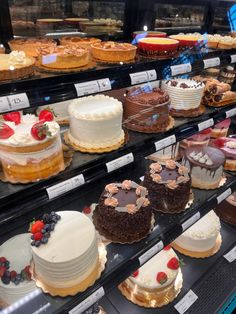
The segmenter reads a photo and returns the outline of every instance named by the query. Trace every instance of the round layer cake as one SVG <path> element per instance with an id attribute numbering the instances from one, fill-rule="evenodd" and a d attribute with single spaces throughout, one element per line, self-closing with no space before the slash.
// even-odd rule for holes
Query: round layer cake
<path id="1" fill-rule="evenodd" d="M 184 211 L 185 207 L 189 200 L 190 192 L 191 181 L 188 173 L 188 169 L 180 165 L 179 163 L 172 160 L 167 160 L 162 163 L 158 162 L 150 164 L 149 168 L 145 174 L 144 179 L 144 186 L 148 189 L 150 197 L 151 206 L 154 210 L 161 211 L 165 213 L 176 213 Z"/>
<path id="2" fill-rule="evenodd" d="M 204 257 L 211 256 L 213 252 L 212 251 L 216 245 L 216 243 L 220 234 L 220 227 L 221 229 L 220 221 L 216 214 L 212 210 L 188 229 L 173 242 L 173 247 L 177 250 L 186 255 L 197 257 Z"/>
<path id="3" fill-rule="evenodd" d="M 89 96 L 73 100 L 68 108 L 70 118 L 70 125 L 68 137 L 71 144 L 83 149 L 93 152 L 99 151 L 101 149 L 122 145 L 124 141 L 124 132 L 122 129 L 122 118 L 123 110 L 122 103 L 116 99 L 103 95 L 97 95 L 95 96 Z"/>
<path id="4" fill-rule="evenodd" d="M 32 246 L 34 270 L 39 280 L 50 287 L 57 289 L 70 288 L 75 286 L 86 280 L 89 281 L 92 274 L 98 266 L 99 255 L 95 228 L 89 218 L 77 211 L 62 211 L 57 213 L 62 217 L 56 224 L 54 231 L 53 230 L 47 243 L 38 247 Z"/>
<path id="5" fill-rule="evenodd" d="M 73 46 L 75 45 L 83 48 L 90 49 L 92 44 L 96 43 L 100 43 L 101 41 L 101 40 L 97 38 L 87 37 L 62 37 L 60 40 L 60 44 L 63 46 Z"/>
<path id="6" fill-rule="evenodd" d="M 218 123 L 213 126 L 211 134 L 211 138 L 226 137 L 231 123 L 231 119 L 229 118 Z"/>
<path id="7" fill-rule="evenodd" d="M 211 141 L 211 145 L 221 150 L 221 151 L 224 155 L 226 159 L 225 161 L 224 168 L 226 170 L 232 171 L 236 171 L 236 139 L 234 138 L 224 137 L 220 137 L 216 139 Z"/>
<path id="8" fill-rule="evenodd" d="M 223 153 L 218 149 L 211 147 L 198 147 L 194 146 L 186 149 L 184 155 L 183 160 L 183 164 L 189 169 L 192 181 L 192 186 L 196 188 L 203 189 L 214 189 L 218 188 L 223 175 L 223 166 L 225 162 L 225 157 Z"/>
<path id="9" fill-rule="evenodd" d="M 224 221 L 230 224 L 235 225 L 236 225 L 236 192 L 232 193 L 227 199 L 220 203 L 215 209 L 216 214 Z"/>
<path id="10" fill-rule="evenodd" d="M 168 57 L 166 58 L 172 57 L 176 55 L 179 44 L 180 43 L 176 40 L 167 38 L 143 38 L 138 41 L 138 50 L 139 54 L 152 58 L 159 58 Z"/>
<path id="11" fill-rule="evenodd" d="M 176 279 L 180 271 L 179 260 L 173 249 L 168 246 L 153 257 L 140 268 L 136 271 L 128 278 L 122 283 L 119 286 L 120 291 L 131 301 L 141 306 L 148 307 L 158 307 L 168 303 L 172 301 L 177 295 L 180 291 L 180 288 L 177 293 L 173 293 Z"/>
<path id="12" fill-rule="evenodd" d="M 166 91 L 170 98 L 171 104 L 171 114 L 175 116 L 180 116 L 187 117 L 196 116 L 200 114 L 199 109 L 200 111 L 200 105 L 204 90 L 204 84 L 200 82 L 197 82 L 191 79 L 182 79 L 178 78 L 178 79 L 163 81 L 162 84 L 162 88 Z"/>
<path id="13" fill-rule="evenodd" d="M 127 94 L 125 102 L 124 110 L 124 114 L 125 124 L 127 128 L 133 130 L 141 132 L 163 132 L 170 126 L 169 105 L 169 97 L 166 92 L 158 88 L 151 89 L 146 92 L 140 87 L 138 87 L 130 90 Z"/>
<path id="14" fill-rule="evenodd" d="M 139 240 L 147 236 L 151 228 L 151 223 L 152 213 L 149 205 L 149 201 L 147 197 L 148 193 L 147 189 L 130 180 L 126 180 L 121 183 L 112 183 L 107 185 L 100 198 L 93 216 L 93 220 L 97 230 L 106 237 L 106 238 L 115 242 L 126 243 L 131 243 Z"/>
<path id="15" fill-rule="evenodd" d="M 34 72 L 34 67 L 35 61 L 32 57 L 27 57 L 23 51 L 13 51 L 9 54 L 0 54 L 0 81 L 5 80 L 12 80 L 27 77 L 33 74 Z"/>
<path id="16" fill-rule="evenodd" d="M 59 125 L 54 121 L 39 121 L 39 118 L 30 114 L 22 115 L 18 112 L 13 112 L 8 114 L 3 115 L 4 120 L 0 120 L 0 157 L 5 178 L 11 182 L 20 182 L 24 183 L 37 181 L 41 179 L 44 179 L 56 174 L 64 169 L 64 161 L 61 142 Z"/>
<path id="17" fill-rule="evenodd" d="M 192 146 L 207 146 L 209 142 L 212 130 L 211 128 L 208 128 L 191 136 L 181 141 L 180 146 L 181 148 L 185 149 Z"/>

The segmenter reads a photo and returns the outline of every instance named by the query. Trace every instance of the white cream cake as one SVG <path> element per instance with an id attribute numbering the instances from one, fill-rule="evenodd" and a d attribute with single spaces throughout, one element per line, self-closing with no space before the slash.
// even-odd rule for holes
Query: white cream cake
<path id="1" fill-rule="evenodd" d="M 36 274 L 43 282 L 51 287 L 60 288 L 69 288 L 77 285 L 90 276 L 96 267 L 98 262 L 98 247 L 95 229 L 90 219 L 80 212 L 74 211 L 62 211 L 57 213 L 62 217 L 57 223 L 54 231 L 52 232 L 47 244 L 38 247 L 32 246 L 33 258 Z"/>
<path id="2" fill-rule="evenodd" d="M 70 120 L 70 127 L 68 136 L 71 142 L 76 144 L 78 146 L 88 149 L 97 149 L 109 147 L 116 145 L 124 139 L 124 132 L 122 129 L 122 120 L 123 108 L 121 102 L 111 97 L 103 95 L 98 95 L 94 96 L 89 96 L 73 100 L 68 108 Z"/>

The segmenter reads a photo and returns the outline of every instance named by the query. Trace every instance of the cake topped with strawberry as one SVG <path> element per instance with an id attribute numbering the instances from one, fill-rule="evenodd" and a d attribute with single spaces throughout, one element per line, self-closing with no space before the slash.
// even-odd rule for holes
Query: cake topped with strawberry
<path id="1" fill-rule="evenodd" d="M 219 149 L 224 153 L 226 160 L 224 165 L 224 169 L 232 171 L 236 171 L 236 138 L 226 137 L 220 137 L 216 139 L 211 141 L 211 145 Z"/>

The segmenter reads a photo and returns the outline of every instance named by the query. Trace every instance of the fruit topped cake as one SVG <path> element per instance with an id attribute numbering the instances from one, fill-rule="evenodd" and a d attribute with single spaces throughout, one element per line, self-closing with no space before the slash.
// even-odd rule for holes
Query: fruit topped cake
<path id="1" fill-rule="evenodd" d="M 231 123 L 231 119 L 229 118 L 226 119 L 216 124 L 212 127 L 211 138 L 226 137 Z"/>
<path id="2" fill-rule="evenodd" d="M 180 146 L 180 147 L 184 149 L 191 146 L 207 146 L 209 142 L 212 133 L 212 129 L 210 128 L 206 128 L 208 129 L 202 130 L 202 131 L 195 134 L 181 141 Z"/>
<path id="3" fill-rule="evenodd" d="M 177 162 L 173 160 L 167 160 L 162 162 L 158 162 L 150 164 L 149 168 L 145 174 L 143 184 L 149 191 L 151 207 L 155 210 L 164 212 L 165 213 L 176 213 L 184 211 L 187 204 L 189 200 L 190 192 L 191 180 L 189 174 L 189 170 Z"/>
<path id="4" fill-rule="evenodd" d="M 47 110 L 42 110 L 37 118 L 35 115 L 29 114 L 23 115 L 19 112 L 11 112 L 3 115 L 3 119 L 0 122 L 0 155 L 3 171 L 6 179 L 11 182 L 20 182 L 24 183 L 36 181 L 47 178 L 59 172 L 64 169 L 64 161 L 60 133 L 60 127 L 54 120 L 53 114 Z"/>
<path id="5" fill-rule="evenodd" d="M 125 180 L 121 183 L 111 183 L 105 186 L 105 189 L 100 198 L 94 213 L 93 219 L 96 229 L 102 234 L 106 236 L 106 238 L 115 242 L 126 243 L 137 241 L 147 236 L 151 228 L 151 220 L 152 216 L 148 198 L 147 199 L 148 193 L 147 189 L 129 180 Z"/>
<path id="6" fill-rule="evenodd" d="M 224 155 L 226 159 L 225 161 L 224 168 L 226 170 L 232 171 L 236 171 L 236 138 L 224 137 L 220 137 L 216 139 L 211 141 L 211 145 L 221 150 L 221 151 Z"/>

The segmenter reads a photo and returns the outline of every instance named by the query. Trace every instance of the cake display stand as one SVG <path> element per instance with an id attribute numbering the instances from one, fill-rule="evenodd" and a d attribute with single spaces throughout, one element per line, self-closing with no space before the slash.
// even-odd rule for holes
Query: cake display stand
<path id="1" fill-rule="evenodd" d="M 187 117 L 185 118 L 192 117 L 197 117 L 203 114 L 204 114 L 205 110 L 206 110 L 205 106 L 201 105 L 196 109 L 192 110 L 189 111 L 189 113 L 187 109 L 186 112 L 183 110 L 181 110 L 179 111 L 172 108 L 170 111 L 170 114 L 174 117 Z"/>
<path id="2" fill-rule="evenodd" d="M 59 288 L 53 287 L 43 282 L 40 277 L 36 274 L 34 264 L 32 260 L 31 263 L 31 269 L 32 277 L 35 282 L 37 287 L 41 288 L 44 293 L 48 293 L 52 296 L 61 296 L 59 297 L 73 296 L 77 294 L 78 292 L 82 292 L 86 290 L 86 289 L 94 284 L 96 280 L 100 278 L 101 274 L 104 270 L 107 259 L 107 252 L 104 244 L 99 242 L 98 247 L 98 258 L 97 265 L 89 276 L 81 282 L 76 285 L 72 287 L 66 288 Z"/>
<path id="3" fill-rule="evenodd" d="M 148 291 L 147 289 L 143 289 L 136 285 L 131 282 L 128 278 L 117 287 L 121 292 L 127 299 L 133 303 L 142 307 L 150 308 L 154 308 L 161 307 L 170 303 L 177 297 L 181 290 L 183 282 L 183 278 L 181 270 L 179 269 L 178 275 L 173 283 L 166 287 L 162 289 L 156 289 L 156 292 L 152 291 Z"/>

